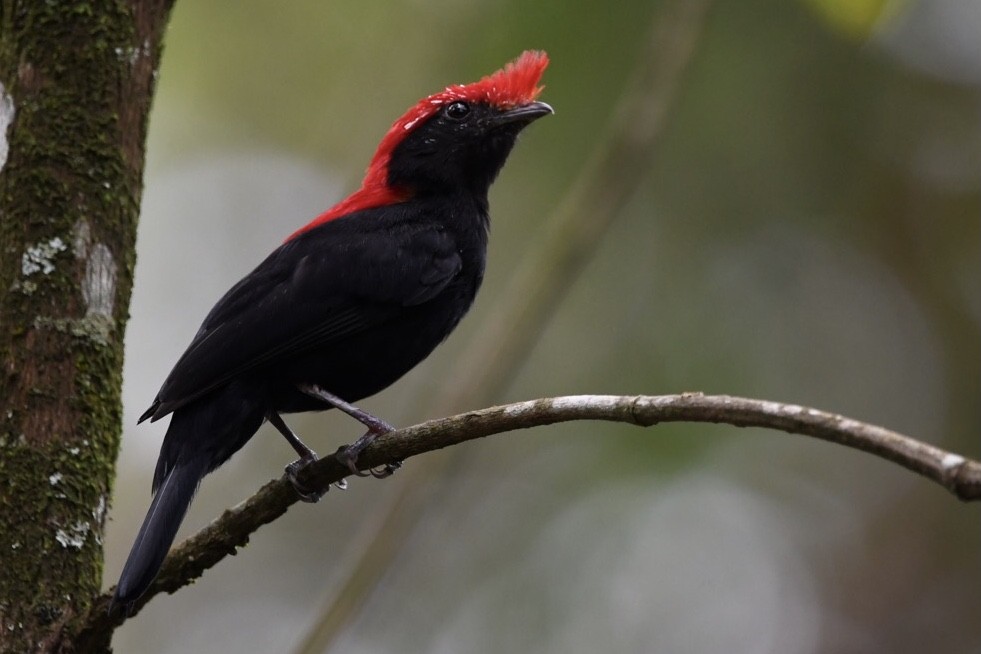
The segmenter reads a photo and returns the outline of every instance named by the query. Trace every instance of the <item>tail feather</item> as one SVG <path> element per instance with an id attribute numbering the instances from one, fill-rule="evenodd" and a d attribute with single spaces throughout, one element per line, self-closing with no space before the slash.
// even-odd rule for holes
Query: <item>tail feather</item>
<path id="1" fill-rule="evenodd" d="M 113 598 L 112 605 L 124 605 L 128 613 L 153 581 L 173 541 L 198 486 L 203 477 L 226 461 L 248 441 L 260 426 L 264 418 L 263 388 L 243 380 L 236 380 L 206 397 L 175 411 L 162 445 L 153 480 L 154 498 L 127 560 Z"/>
<path id="2" fill-rule="evenodd" d="M 208 460 L 199 459 L 188 462 L 180 462 L 171 469 L 160 483 L 125 565 L 113 597 L 112 604 L 125 606 L 128 612 L 133 602 L 143 594 L 155 577 L 173 542 L 195 492 L 201 480 L 208 472 Z"/>

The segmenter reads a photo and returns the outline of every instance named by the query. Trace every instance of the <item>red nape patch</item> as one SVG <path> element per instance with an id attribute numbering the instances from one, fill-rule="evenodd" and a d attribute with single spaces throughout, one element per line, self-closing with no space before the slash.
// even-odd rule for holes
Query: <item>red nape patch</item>
<path id="1" fill-rule="evenodd" d="M 440 92 L 422 99 L 395 122 L 383 138 L 366 172 L 361 188 L 289 236 L 287 241 L 308 230 L 352 212 L 405 201 L 412 195 L 407 190 L 390 188 L 387 183 L 389 159 L 395 148 L 417 126 L 436 113 L 445 104 L 462 100 L 475 103 L 486 103 L 503 109 L 533 102 L 543 89 L 538 83 L 549 62 L 546 52 L 528 50 L 499 70 L 471 84 L 450 86 Z"/>
<path id="2" fill-rule="evenodd" d="M 395 204 L 408 200 L 412 196 L 409 192 L 392 188 L 386 185 L 370 187 L 363 185 L 360 189 L 318 216 L 312 221 L 291 234 L 285 241 L 289 241 L 301 234 L 318 226 L 356 211 Z"/>

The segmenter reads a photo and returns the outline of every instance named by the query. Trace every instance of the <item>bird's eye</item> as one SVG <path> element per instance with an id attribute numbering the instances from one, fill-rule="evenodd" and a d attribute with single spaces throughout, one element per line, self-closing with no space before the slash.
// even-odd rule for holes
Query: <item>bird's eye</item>
<path id="1" fill-rule="evenodd" d="M 468 103 L 461 101 L 457 101 L 448 105 L 445 110 L 446 115 L 453 120 L 461 120 L 467 116 L 470 112 L 470 106 Z"/>

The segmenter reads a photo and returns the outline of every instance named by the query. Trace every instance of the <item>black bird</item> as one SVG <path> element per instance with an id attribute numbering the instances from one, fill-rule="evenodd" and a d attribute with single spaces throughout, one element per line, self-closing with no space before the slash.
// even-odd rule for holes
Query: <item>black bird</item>
<path id="1" fill-rule="evenodd" d="M 201 479 L 234 455 L 268 419 L 290 442 L 302 458 L 286 468 L 295 483 L 295 471 L 317 456 L 291 432 L 279 414 L 341 408 L 367 425 L 367 434 L 339 452 L 353 470 L 359 452 L 377 434 L 391 427 L 348 404 L 386 388 L 427 357 L 449 335 L 472 304 L 484 274 L 489 221 L 487 192 L 508 156 L 522 128 L 553 110 L 538 100 L 539 80 L 549 61 L 545 52 L 528 51 L 500 70 L 470 85 L 456 85 L 421 100 L 393 125 L 379 145 L 360 189 L 293 234 L 217 302 L 140 421 L 172 415 L 153 477 L 153 499 L 115 590 L 113 604 L 130 609 L 156 576 Z"/>

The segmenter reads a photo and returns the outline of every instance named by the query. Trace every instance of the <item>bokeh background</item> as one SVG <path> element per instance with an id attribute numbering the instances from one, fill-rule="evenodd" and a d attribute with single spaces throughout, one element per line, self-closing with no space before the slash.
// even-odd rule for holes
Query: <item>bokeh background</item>
<path id="1" fill-rule="evenodd" d="M 497 402 L 573 393 L 657 394 L 699 390 L 802 403 L 883 425 L 971 456 L 979 457 L 981 358 L 981 4 L 974 0 L 746 0 L 711 4 L 639 186 L 583 263 Z M 418 457 L 390 481 L 358 480 L 260 530 L 247 547 L 177 595 L 157 597 L 113 641 L 118 652 L 297 652 L 372 538 L 394 498 L 426 486 L 425 503 L 358 609 L 336 635 L 331 652 L 911 652 L 981 652 L 981 512 L 897 466 L 840 447 L 769 431 L 669 424 L 649 429 L 578 422 L 465 444 L 449 469 Z M 508 297 L 506 283 L 518 263 L 534 253 L 543 226 L 605 136 L 612 114 L 665 6 L 660 1 L 404 1 L 178 1 L 168 33 L 150 131 L 149 157 L 125 370 L 125 435 L 108 537 L 107 586 L 115 582 L 149 499 L 149 479 L 166 423 L 134 425 L 215 299 L 287 235 L 355 187 L 381 135 L 406 106 L 449 83 L 475 80 L 530 47 L 552 55 L 543 96 L 557 112 L 526 131 L 491 194 L 493 225 L 488 276 L 474 311 L 441 349 L 396 386 L 362 405 L 398 425 L 433 417 L 433 398 L 481 373 L 453 368 Z M 281 471 L 294 452 L 265 426 L 243 452 L 205 481 L 181 533 L 189 535 Z M 350 419 L 324 414 L 289 419 L 310 445 L 325 454 L 360 434 Z"/>

